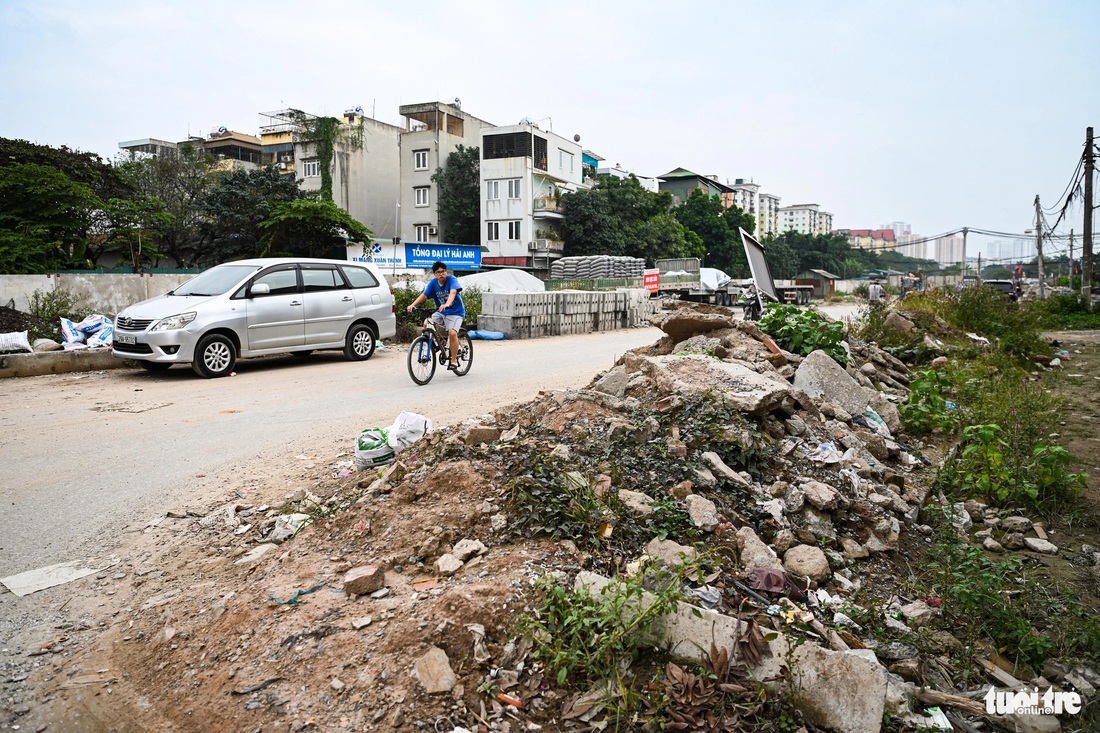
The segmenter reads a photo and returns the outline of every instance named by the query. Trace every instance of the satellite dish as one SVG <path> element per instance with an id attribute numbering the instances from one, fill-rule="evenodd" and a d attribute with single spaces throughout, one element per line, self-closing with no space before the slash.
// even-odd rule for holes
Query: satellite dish
<path id="1" fill-rule="evenodd" d="M 223 133 L 227 132 L 227 128 L 223 126 L 218 127 L 218 132 L 221 134 L 225 134 Z"/>
<path id="2" fill-rule="evenodd" d="M 575 134 L 573 139 L 574 139 L 575 142 L 579 143 L 581 138 L 579 134 Z"/>
<path id="3" fill-rule="evenodd" d="M 461 108 L 461 102 L 460 98 L 456 97 L 454 100 L 453 105 L 457 108 Z"/>
<path id="4" fill-rule="evenodd" d="M 363 109 L 361 106 L 357 106 L 354 111 L 359 114 L 361 114 L 363 113 Z"/>

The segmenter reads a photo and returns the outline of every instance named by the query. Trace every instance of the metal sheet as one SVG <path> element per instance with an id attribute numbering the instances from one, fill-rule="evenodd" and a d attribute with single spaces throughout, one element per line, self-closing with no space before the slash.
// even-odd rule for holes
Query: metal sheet
<path id="1" fill-rule="evenodd" d="M 739 228 L 741 237 L 752 276 L 758 290 L 772 301 L 779 302 L 771 272 L 765 254 L 763 246 L 742 228 Z"/>

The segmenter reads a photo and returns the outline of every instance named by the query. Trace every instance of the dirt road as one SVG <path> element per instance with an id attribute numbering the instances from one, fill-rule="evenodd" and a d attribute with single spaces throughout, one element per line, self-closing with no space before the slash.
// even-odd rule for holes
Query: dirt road
<path id="1" fill-rule="evenodd" d="M 0 447 L 4 469 L 0 491 L 0 577 L 56 563 L 93 557 L 109 551 L 114 535 L 127 528 L 139 530 L 170 507 L 218 500 L 248 472 L 268 479 L 282 467 L 327 462 L 338 453 L 352 450 L 355 436 L 364 428 L 389 425 L 403 409 L 428 416 L 439 428 L 533 396 L 540 390 L 582 386 L 628 349 L 653 342 L 662 335 L 655 327 L 593 334 L 515 341 L 475 342 L 475 361 L 469 374 L 459 379 L 441 369 L 429 386 L 417 387 L 407 375 L 405 347 L 382 349 L 367 363 L 347 363 L 338 352 L 319 352 L 304 360 L 288 356 L 240 363 L 235 377 L 213 380 L 199 379 L 185 366 L 155 374 L 136 369 L 3 380 L 0 384 Z"/>

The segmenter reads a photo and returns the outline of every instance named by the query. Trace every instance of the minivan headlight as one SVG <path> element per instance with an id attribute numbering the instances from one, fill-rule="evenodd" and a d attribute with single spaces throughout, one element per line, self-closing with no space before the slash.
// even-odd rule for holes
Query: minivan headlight
<path id="1" fill-rule="evenodd" d="M 196 312 L 189 312 L 165 318 L 157 322 L 150 330 L 152 332 L 174 330 L 182 329 L 196 318 Z"/>

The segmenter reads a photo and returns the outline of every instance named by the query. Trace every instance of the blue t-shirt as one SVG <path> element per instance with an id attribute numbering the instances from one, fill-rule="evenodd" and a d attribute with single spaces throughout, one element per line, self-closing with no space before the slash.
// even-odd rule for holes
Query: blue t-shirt
<path id="1" fill-rule="evenodd" d="M 442 315 L 465 317 L 465 309 L 461 294 L 462 287 L 455 276 L 448 275 L 444 285 L 440 286 L 438 279 L 433 277 L 425 289 L 424 294 L 427 298 L 431 298 L 435 301 L 437 308 L 445 304 L 452 290 L 456 291 L 456 297 L 450 308 L 443 310 Z"/>

